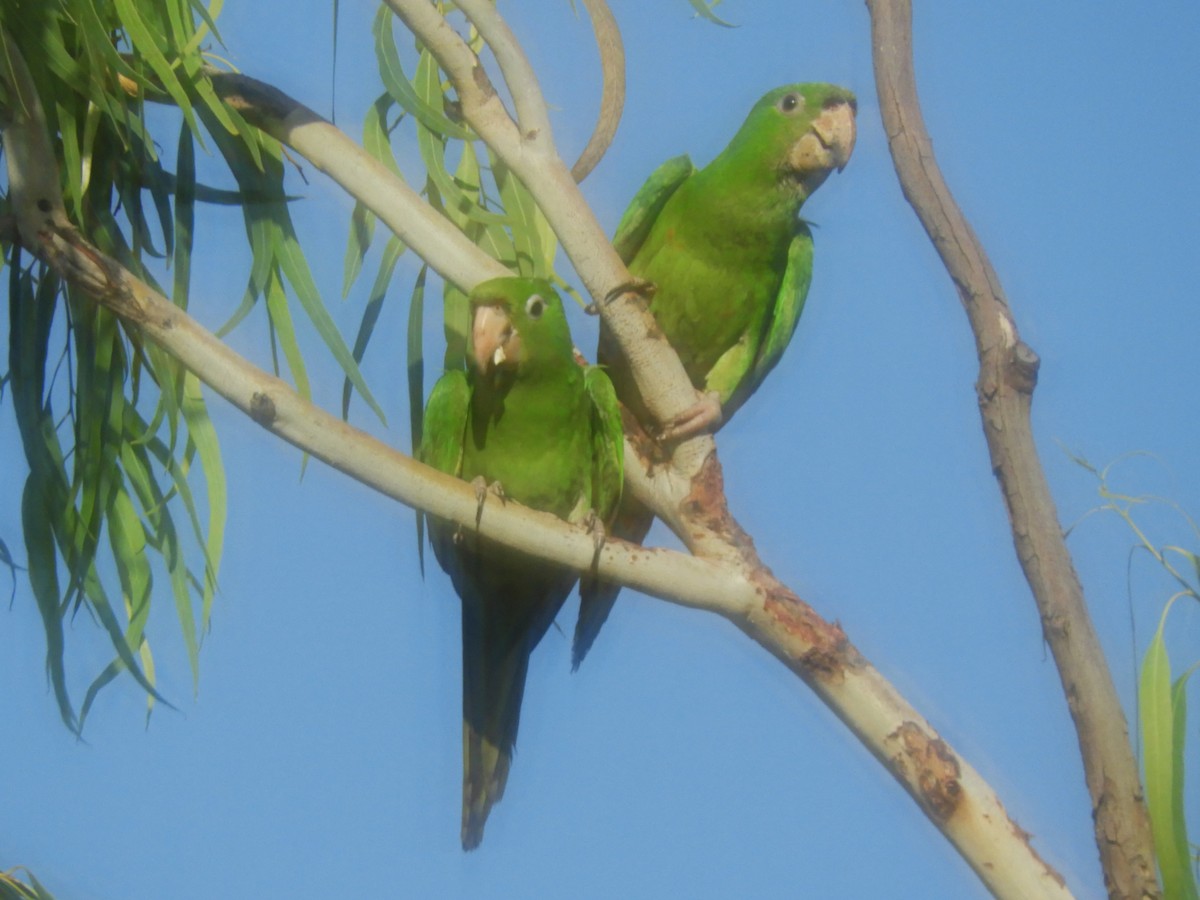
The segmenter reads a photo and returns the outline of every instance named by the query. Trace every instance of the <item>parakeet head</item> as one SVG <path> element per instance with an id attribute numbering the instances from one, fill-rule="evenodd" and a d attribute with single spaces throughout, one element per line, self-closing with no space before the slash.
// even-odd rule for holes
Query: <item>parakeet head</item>
<path id="1" fill-rule="evenodd" d="M 799 193 L 801 201 L 817 189 L 832 170 L 844 168 L 853 150 L 856 134 L 856 98 L 850 90 L 830 84 L 809 83 L 782 86 L 769 92 L 757 102 L 726 152 L 746 160 L 746 165 L 763 167 L 763 171 L 752 173 L 764 178 L 774 178 L 781 187 Z"/>
<path id="2" fill-rule="evenodd" d="M 474 367 L 484 378 L 497 382 L 523 375 L 532 375 L 564 363 L 572 363 L 572 343 L 561 299 L 550 283 L 542 279 L 515 277 L 501 277 L 480 283 L 470 292 L 469 299 L 472 311 L 471 358 Z"/>

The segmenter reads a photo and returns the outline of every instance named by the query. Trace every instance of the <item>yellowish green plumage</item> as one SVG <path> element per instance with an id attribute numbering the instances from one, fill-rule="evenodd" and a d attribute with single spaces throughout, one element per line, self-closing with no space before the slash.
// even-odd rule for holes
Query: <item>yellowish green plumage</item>
<path id="1" fill-rule="evenodd" d="M 833 170 L 843 168 L 852 152 L 855 136 L 855 97 L 849 90 L 829 84 L 795 84 L 777 88 L 760 99 L 726 149 L 704 169 L 696 170 L 687 156 L 674 158 L 659 168 L 636 195 L 618 227 L 613 243 L 633 274 L 654 286 L 647 305 L 697 389 L 711 396 L 707 412 L 700 405 L 675 423 L 663 423 L 675 438 L 718 426 L 732 416 L 776 365 L 791 338 L 805 302 L 812 274 L 813 248 L 811 230 L 798 216 L 802 204 Z M 620 587 L 593 581 L 585 586 L 574 648 L 575 665 L 583 658 L 608 614 Z M 631 374 L 610 333 L 602 324 L 597 360 L 610 372 L 620 400 L 651 430 L 655 429 Z M 618 515 L 616 534 L 640 543 L 653 519 L 648 512 L 629 497 Z"/>
<path id="2" fill-rule="evenodd" d="M 561 300 L 549 283 L 537 279 L 503 278 L 480 283 L 471 293 L 472 347 L 470 370 L 447 372 L 435 385 L 425 410 L 420 458 L 437 469 L 483 485 L 499 485 L 505 497 L 576 523 L 593 513 L 602 521 L 610 519 L 620 498 L 622 479 L 622 435 L 615 393 L 603 370 L 577 366 Z M 435 554 L 462 598 L 464 755 L 462 842 L 465 850 L 478 846 L 490 808 L 503 794 L 514 747 L 529 656 L 550 625 L 577 578 L 577 574 L 482 538 L 472 530 L 433 520 L 429 529 Z"/>

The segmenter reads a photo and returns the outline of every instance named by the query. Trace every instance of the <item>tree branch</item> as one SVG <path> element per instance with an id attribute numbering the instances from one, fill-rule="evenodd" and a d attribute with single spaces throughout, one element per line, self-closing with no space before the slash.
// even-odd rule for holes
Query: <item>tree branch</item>
<path id="1" fill-rule="evenodd" d="M 807 682 L 903 786 L 997 896 L 1023 900 L 1070 897 L 1059 875 L 1042 861 L 989 786 L 851 645 L 839 627 L 827 624 L 761 567 L 748 574 L 740 567 L 657 548 L 646 548 L 616 540 L 606 543 L 596 563 L 598 574 L 648 594 L 725 616 Z M 591 532 L 511 501 L 487 505 L 476 527 L 477 499 L 471 486 L 414 460 L 309 403 L 285 383 L 249 364 L 169 301 L 84 241 L 76 231 L 53 228 L 21 240 L 63 277 L 68 279 L 178 360 L 206 384 L 263 427 L 307 453 L 396 500 L 467 527 L 508 546 L 585 572 L 591 567 L 595 551 Z"/>
<path id="2" fill-rule="evenodd" d="M 911 0 L 866 0 L 872 20 L 874 63 L 883 121 L 900 184 L 955 283 L 975 337 L 980 364 L 977 392 L 991 461 L 1008 508 L 1017 554 L 1033 593 L 1076 728 L 1092 803 L 1097 843 L 1108 890 L 1113 897 L 1158 897 L 1151 832 L 1124 715 L 1066 545 L 1033 439 L 1030 412 L 1039 359 L 1022 340 L 990 261 L 942 179 L 920 111 L 913 69 L 911 38 Z"/>
<path id="3" fill-rule="evenodd" d="M 996 895 L 1011 898 L 1069 897 L 1060 877 L 1039 858 L 986 783 L 852 646 L 840 628 L 824 621 L 759 563 L 749 540 L 727 513 L 716 454 L 706 454 L 694 477 L 678 479 L 669 470 L 664 482 L 677 496 L 673 512 L 677 523 L 698 533 L 721 562 L 611 541 L 598 556 L 598 574 L 659 597 L 720 613 L 769 650 L 809 684 L 904 787 Z M 171 354 L 209 386 L 273 433 L 349 475 L 403 502 L 468 527 L 476 526 L 477 501 L 471 487 L 422 465 L 308 403 L 285 384 L 240 358 L 183 312 L 88 243 L 64 218 L 19 220 L 21 242 L 60 274 L 121 316 L 127 324 Z M 510 504 L 488 504 L 478 526 L 484 535 L 512 547 L 585 571 L 593 561 L 592 535 L 549 515 Z M 15 209 L 62 209 L 56 177 L 25 177 L 14 165 L 51 169 L 53 158 L 10 147 L 46 126 L 35 103 L 4 135 Z M 585 263 L 599 256 L 601 265 L 590 270 L 595 283 L 613 251 L 601 234 L 601 245 L 590 250 L 578 243 L 572 258 Z M 21 67 L 10 67 L 0 77 L 21 81 Z M 25 185 L 35 185 L 52 195 L 25 195 Z M 553 181 L 576 189 L 569 176 Z M 556 215 L 572 208 L 568 202 L 556 206 Z M 567 173 L 560 160 L 555 171 Z"/>
<path id="4" fill-rule="evenodd" d="M 620 122 L 625 98 L 625 58 L 622 37 L 606 0 L 582 0 L 590 16 L 600 55 L 603 83 L 601 106 L 596 126 L 586 146 L 571 169 L 572 176 L 577 183 L 582 182 L 601 160 L 611 144 Z"/>
<path id="5" fill-rule="evenodd" d="M 210 71 L 209 77 L 218 96 L 241 113 L 246 120 L 293 149 L 327 175 L 371 211 L 445 279 L 468 292 L 478 281 L 511 274 L 503 265 L 476 246 L 444 216 L 425 201 L 398 176 L 376 160 L 346 134 L 311 109 L 272 86 L 240 74 Z"/>

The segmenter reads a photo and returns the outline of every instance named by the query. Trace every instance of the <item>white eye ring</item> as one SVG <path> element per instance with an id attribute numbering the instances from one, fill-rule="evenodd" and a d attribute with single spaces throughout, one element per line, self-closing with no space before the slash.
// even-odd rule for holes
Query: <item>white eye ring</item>
<path id="1" fill-rule="evenodd" d="M 533 294 L 527 300 L 525 306 L 525 311 L 528 316 L 533 319 L 539 319 L 544 312 L 546 304 L 545 300 L 539 294 Z"/>

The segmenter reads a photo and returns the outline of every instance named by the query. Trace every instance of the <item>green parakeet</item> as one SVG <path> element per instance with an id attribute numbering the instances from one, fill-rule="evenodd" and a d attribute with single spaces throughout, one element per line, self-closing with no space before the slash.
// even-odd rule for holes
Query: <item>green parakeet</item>
<path id="1" fill-rule="evenodd" d="M 633 275 L 653 285 L 647 306 L 680 358 L 692 382 L 707 398 L 664 429 L 663 438 L 676 439 L 715 427 L 729 419 L 776 365 L 790 340 L 806 300 L 812 272 L 813 244 L 810 228 L 798 217 L 801 206 L 834 169 L 842 170 L 851 155 L 855 139 L 856 98 L 849 90 L 829 84 L 794 84 L 777 88 L 760 99 L 726 149 L 702 170 L 696 170 L 688 156 L 674 157 L 654 172 L 634 198 L 618 226 L 613 244 Z M 609 613 L 619 587 L 594 581 L 586 585 L 573 651 L 577 666 Z M 607 367 L 621 401 L 646 425 L 652 424 L 632 377 L 612 336 L 601 323 L 598 362 Z M 615 533 L 640 543 L 653 519 L 647 511 L 628 497 L 619 515 Z"/>
<path id="2" fill-rule="evenodd" d="M 577 365 L 561 299 L 547 281 L 513 277 L 484 281 L 471 292 L 472 329 L 469 371 L 448 371 L 435 385 L 425 410 L 419 459 L 442 471 L 476 483 L 483 504 L 485 489 L 573 522 L 610 519 L 620 499 L 623 475 L 622 434 L 619 409 L 612 384 L 602 369 Z M 578 578 L 574 571 L 542 561 L 480 537 L 476 531 L 433 519 L 429 529 L 435 554 L 462 600 L 464 754 L 462 843 L 465 850 L 478 846 L 489 811 L 503 794 L 514 748 L 529 658 Z"/>

